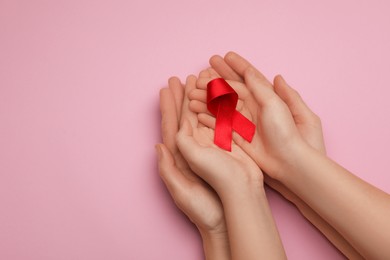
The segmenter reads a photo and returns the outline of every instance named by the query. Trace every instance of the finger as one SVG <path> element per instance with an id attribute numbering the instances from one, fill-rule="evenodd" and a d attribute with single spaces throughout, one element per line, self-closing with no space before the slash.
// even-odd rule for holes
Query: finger
<path id="1" fill-rule="evenodd" d="M 205 78 L 198 78 L 197 83 L 196 85 L 197 89 L 205 90 L 207 89 L 207 85 L 211 80 L 211 78 L 209 77 Z"/>
<path id="2" fill-rule="evenodd" d="M 209 113 L 206 103 L 195 100 L 193 100 L 189 103 L 189 107 L 192 112 L 197 113 Z"/>
<path id="3" fill-rule="evenodd" d="M 203 90 L 197 89 L 193 89 L 193 90 L 189 92 L 188 97 L 191 100 L 196 100 L 205 103 L 207 102 L 207 92 Z"/>
<path id="4" fill-rule="evenodd" d="M 312 120 L 315 115 L 305 103 L 297 91 L 290 87 L 286 82 L 281 75 L 277 75 L 274 80 L 274 88 L 276 93 L 287 105 L 289 109 L 295 120 L 297 120 L 301 123 L 308 122 Z"/>
<path id="5" fill-rule="evenodd" d="M 178 123 L 177 110 L 176 110 L 174 97 L 171 90 L 168 88 L 164 88 L 160 90 L 160 108 L 162 120 L 161 118 L 161 124 L 162 138 L 164 143 L 170 151 L 173 155 L 177 150 L 175 139 L 176 134 L 178 131 Z"/>
<path id="6" fill-rule="evenodd" d="M 206 90 L 207 90 L 207 86 L 209 82 L 216 78 L 217 77 L 211 78 L 213 77 L 210 77 L 206 78 L 199 78 L 197 82 L 197 89 Z M 236 82 L 227 80 L 226 82 L 231 82 L 235 83 Z"/>
<path id="7" fill-rule="evenodd" d="M 182 125 L 183 121 L 184 118 L 188 120 L 190 123 L 192 127 L 193 127 L 197 126 L 198 122 L 196 114 L 190 110 L 189 105 L 190 101 L 189 97 L 189 93 L 195 89 L 196 89 L 196 85 L 197 79 L 195 76 L 191 75 L 189 76 L 188 76 L 186 81 L 185 92 L 182 109 L 181 120 L 180 125 Z"/>
<path id="8" fill-rule="evenodd" d="M 209 73 L 208 69 L 203 69 L 205 70 L 202 70 L 199 74 L 198 78 L 209 78 L 210 77 L 210 73 Z"/>
<path id="9" fill-rule="evenodd" d="M 266 77 L 251 64 L 249 62 L 239 55 L 233 52 L 228 52 L 225 56 L 224 60 L 238 75 L 244 78 L 245 71 L 249 68 L 253 68 L 254 72 L 259 80 L 263 85 L 268 87 L 271 88 L 273 87 L 270 81 L 267 80 Z"/>
<path id="10" fill-rule="evenodd" d="M 279 75 L 274 78 L 275 91 L 280 98 L 285 102 L 291 113 L 293 117 L 295 123 L 298 127 L 302 125 L 301 132 L 300 130 L 302 136 L 309 145 L 321 152 L 325 154 L 326 150 L 324 143 L 322 131 L 321 121 L 319 117 L 308 107 L 301 97 L 298 92 L 289 86 L 282 77 Z"/>
<path id="11" fill-rule="evenodd" d="M 207 127 L 213 129 L 215 129 L 216 120 L 215 117 L 212 116 L 206 113 L 199 113 L 198 115 L 198 119 L 200 123 L 201 123 Z"/>
<path id="12" fill-rule="evenodd" d="M 229 80 L 233 80 L 241 82 L 243 82 L 243 78 L 234 71 L 225 61 L 222 57 L 218 55 L 215 55 L 210 58 L 209 62 L 212 68 L 223 78 Z"/>
<path id="13" fill-rule="evenodd" d="M 179 149 L 182 155 L 188 163 L 190 166 L 197 163 L 199 160 L 199 155 L 200 155 L 202 151 L 200 146 L 195 140 L 193 137 L 193 128 L 188 120 L 184 119 L 180 129 L 176 136 L 176 142 Z"/>
<path id="14" fill-rule="evenodd" d="M 159 173 L 173 199 L 177 202 L 186 194 L 186 191 L 190 190 L 191 183 L 180 171 L 176 166 L 174 159 L 168 148 L 162 144 L 157 144 L 156 147 L 159 159 L 158 161 Z"/>
<path id="15" fill-rule="evenodd" d="M 207 70 L 209 71 L 210 77 L 210 78 L 214 79 L 217 78 L 221 78 L 221 77 L 213 68 L 209 67 Z"/>
<path id="16" fill-rule="evenodd" d="M 253 95 L 259 105 L 262 106 L 266 105 L 267 102 L 271 102 L 275 100 L 275 98 L 279 98 L 278 97 L 272 89 L 264 85 L 262 77 L 257 73 L 256 72 L 254 68 L 250 67 L 249 66 L 244 75 L 246 84 L 248 88 Z"/>
<path id="17" fill-rule="evenodd" d="M 220 185 L 220 165 L 217 163 L 210 164 L 209 161 L 216 161 L 221 159 L 221 153 L 226 152 L 220 150 L 214 145 L 209 143 L 204 146 L 196 141 L 193 134 L 193 129 L 190 124 L 188 120 L 184 120 L 183 124 L 176 137 L 176 141 L 179 149 L 181 153 L 195 174 L 201 178 L 215 189 Z"/>
<path id="18" fill-rule="evenodd" d="M 219 74 L 213 69 L 212 68 L 208 68 L 206 71 L 208 72 L 203 71 L 199 74 L 203 76 L 199 76 L 196 86 L 199 89 L 207 89 L 207 83 L 212 80 L 216 78 L 220 78 Z"/>
<path id="19" fill-rule="evenodd" d="M 204 124 L 198 121 L 198 126 L 197 127 L 199 128 L 206 127 Z"/>
<path id="20" fill-rule="evenodd" d="M 172 92 L 174 97 L 174 101 L 176 105 L 176 106 L 178 121 L 179 123 L 181 113 L 182 103 L 183 103 L 184 91 L 183 85 L 181 83 L 180 79 L 176 77 L 172 77 L 168 80 L 169 90 L 170 88 Z"/>

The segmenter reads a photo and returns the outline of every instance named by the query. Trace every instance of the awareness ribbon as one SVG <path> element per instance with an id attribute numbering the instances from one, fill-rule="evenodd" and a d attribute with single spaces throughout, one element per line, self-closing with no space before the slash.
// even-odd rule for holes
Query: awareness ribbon
<path id="1" fill-rule="evenodd" d="M 235 109 L 238 101 L 238 95 L 230 85 L 222 78 L 217 78 L 209 82 L 207 86 L 207 108 L 216 118 L 216 122 L 214 139 L 214 143 L 221 148 L 231 152 L 232 132 L 233 130 L 242 136 L 246 141 L 251 142 L 255 132 L 255 125 Z"/>

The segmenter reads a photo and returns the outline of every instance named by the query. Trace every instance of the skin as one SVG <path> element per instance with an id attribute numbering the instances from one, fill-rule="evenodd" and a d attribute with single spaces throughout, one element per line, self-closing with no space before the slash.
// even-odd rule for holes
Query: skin
<path id="1" fill-rule="evenodd" d="M 299 132 L 304 140 L 313 148 L 325 155 L 326 151 L 323 138 L 321 122 L 318 116 L 310 110 L 298 93 L 287 84 L 281 76 L 276 76 L 274 80 L 273 87 L 275 92 L 287 105 L 293 117 Z M 265 182 L 284 197 L 294 204 L 305 218 L 307 219 L 337 248 L 349 259 L 362 259 L 361 255 L 328 223 L 302 200 L 294 193 L 287 188 L 280 182 L 265 175 Z M 223 58 L 217 55 L 210 58 L 210 64 L 212 68 L 203 71 L 199 77 L 214 79 L 212 78 L 222 77 L 226 79 L 244 83 L 242 72 L 251 64 L 234 53 L 229 53 Z M 199 109 L 194 98 L 199 97 L 204 103 L 204 93 L 198 90 L 196 90 L 189 94 L 193 101 L 192 106 L 195 111 Z M 230 64 L 236 67 L 237 72 L 229 65 Z M 237 58 L 241 61 L 236 62 Z M 199 107 L 203 107 L 202 103 Z"/>
<path id="2" fill-rule="evenodd" d="M 296 121 L 300 122 L 288 104 L 277 92 L 264 76 L 251 65 L 237 54 L 230 53 L 228 58 L 231 68 L 238 74 L 243 76 L 246 85 L 234 85 L 242 101 L 239 110 L 257 125 L 257 130 L 252 143 L 245 142 L 240 136 L 234 134 L 234 141 L 271 177 L 281 183 L 299 197 L 328 223 L 357 250 L 362 257 L 369 259 L 390 259 L 390 250 L 388 246 L 390 239 L 390 224 L 388 220 L 390 215 L 390 196 L 384 192 L 365 182 L 348 171 L 314 148 L 303 138 Z M 198 117 L 201 122 L 207 126 L 212 127 L 215 120 L 209 115 L 201 112 Z M 199 87 L 203 84 L 199 79 Z"/>
<path id="3" fill-rule="evenodd" d="M 198 124 L 197 116 L 188 109 L 185 101 L 183 105 L 182 118 L 185 118 L 176 137 L 176 143 L 192 170 L 211 185 L 221 199 L 225 213 L 226 224 L 228 231 L 232 259 L 256 259 L 260 257 L 266 259 L 285 259 L 284 251 L 266 199 L 263 184 L 263 176 L 259 168 L 251 158 L 237 146 L 233 145 L 231 153 L 221 150 L 213 144 L 214 133 L 212 129 Z M 185 91 L 195 89 L 196 77 L 188 77 Z M 183 210 L 199 227 L 200 224 L 193 216 L 206 211 L 193 212 L 188 210 Z M 204 243 L 208 242 L 204 238 Z"/>
<path id="4" fill-rule="evenodd" d="M 180 152 L 177 147 L 175 138 L 178 131 L 182 115 L 187 113 L 188 109 L 182 109 L 184 103 L 188 106 L 188 99 L 186 98 L 185 91 L 179 79 L 174 77 L 168 80 L 169 87 L 161 89 L 160 94 L 160 107 L 162 119 L 161 122 L 162 130 L 163 144 L 157 144 L 156 149 L 158 156 L 159 173 L 167 188 L 176 204 L 188 217 L 196 226 L 201 234 L 205 255 L 205 259 L 231 259 L 230 254 L 230 249 L 224 215 L 221 201 L 213 189 L 201 179 L 192 171 Z"/>
<path id="5" fill-rule="evenodd" d="M 176 137 L 177 146 L 193 171 L 210 185 L 217 193 L 221 200 L 223 205 L 230 244 L 232 259 L 286 259 L 284 251 L 265 195 L 262 172 L 253 160 L 238 146 L 233 143 L 231 153 L 221 149 L 214 144 L 214 129 L 198 125 L 197 115 L 189 110 L 187 105 L 182 108 L 188 110 L 182 125 Z M 186 87 L 189 91 L 196 88 L 196 77 L 189 77 Z"/>
<path id="6" fill-rule="evenodd" d="M 221 203 L 215 192 L 206 184 L 194 175 L 176 147 L 175 136 L 178 130 L 181 117 L 183 100 L 189 94 L 184 95 L 184 89 L 179 79 L 174 77 L 168 80 L 169 87 L 165 88 L 160 91 L 160 102 L 162 118 L 162 134 L 165 145 L 157 145 L 156 147 L 159 157 L 160 174 L 178 207 L 193 221 L 198 228 L 202 237 L 206 259 L 230 259 L 230 250 Z M 311 222 L 315 225 L 332 241 L 337 240 L 338 248 L 342 250 L 349 259 L 358 259 L 355 254 L 348 249 L 349 244 L 347 244 L 334 235 L 331 227 L 322 221 L 315 217 L 316 213 L 312 210 L 302 201 L 297 199 L 296 195 L 286 189 L 283 185 L 265 175 L 265 180 L 267 184 L 281 192 L 283 196 L 292 201 Z M 210 69 L 201 72 L 199 77 L 208 78 L 219 76 L 214 70 Z M 214 61 L 217 59 L 217 64 L 219 56 L 214 56 L 210 61 L 220 73 L 226 63 L 218 66 Z M 202 214 L 207 211 L 211 214 Z M 293 101 L 294 96 L 290 95 Z"/>

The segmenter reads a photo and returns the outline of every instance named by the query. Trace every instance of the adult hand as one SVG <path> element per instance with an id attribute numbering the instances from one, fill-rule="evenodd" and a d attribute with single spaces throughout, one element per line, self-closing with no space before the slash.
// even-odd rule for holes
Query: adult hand
<path id="1" fill-rule="evenodd" d="M 285 173 L 282 169 L 293 160 L 294 150 L 306 144 L 300 134 L 288 107 L 278 95 L 274 92 L 273 87 L 265 78 L 265 77 L 252 66 L 247 66 L 242 72 L 244 75 L 246 84 L 235 81 L 227 81 L 235 90 L 240 98 L 236 109 L 256 125 L 256 132 L 251 143 L 247 142 L 234 131 L 233 135 L 234 142 L 253 158 L 260 167 L 272 177 L 278 179 Z M 190 108 L 198 114 L 199 121 L 212 129 L 215 125 L 215 118 L 208 113 L 206 102 L 206 91 L 207 85 L 211 78 L 199 78 L 197 85 L 197 90 L 190 92 Z"/>
<path id="2" fill-rule="evenodd" d="M 290 87 L 280 75 L 279 75 L 274 78 L 273 87 L 276 94 L 285 102 L 289 109 L 300 134 L 305 141 L 313 148 L 325 154 L 326 152 L 323 136 L 322 126 L 320 118 L 308 107 L 297 91 Z M 210 64 L 215 72 L 213 74 L 218 77 L 219 76 L 226 79 L 244 83 L 244 73 L 247 68 L 251 66 L 253 67 L 249 62 L 234 52 L 228 52 L 223 59 L 221 56 L 215 55 L 210 58 Z M 267 82 L 266 85 L 271 85 L 271 82 Z"/>
<path id="3" fill-rule="evenodd" d="M 275 76 L 273 85 L 275 93 L 286 103 L 292 115 L 297 128 L 301 136 L 307 144 L 323 154 L 326 154 L 324 145 L 321 122 L 318 116 L 312 112 L 302 99 L 298 93 L 287 84 L 281 76 Z M 287 199 L 297 206 L 301 213 L 315 226 L 346 256 L 350 259 L 362 259 L 361 255 L 328 223 L 312 209 L 300 198 L 280 182 L 265 175 L 265 182 L 280 193 Z M 252 65 L 247 61 L 233 52 L 228 52 L 224 58 L 217 55 L 213 56 L 210 60 L 210 65 L 213 67 L 208 69 L 208 73 L 203 74 L 205 78 L 209 74 L 209 78 L 220 77 L 230 80 L 244 83 L 244 73 L 246 69 Z M 198 110 L 201 106 L 197 101 L 193 102 L 192 107 Z M 189 96 L 198 97 L 202 96 L 195 92 Z M 269 85 L 272 83 L 268 82 L 265 84 Z M 240 107 L 242 110 L 242 101 Z"/>

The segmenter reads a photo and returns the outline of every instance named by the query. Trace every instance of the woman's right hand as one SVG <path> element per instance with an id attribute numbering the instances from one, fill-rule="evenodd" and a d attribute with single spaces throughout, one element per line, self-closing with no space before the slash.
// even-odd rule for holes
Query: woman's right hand
<path id="1" fill-rule="evenodd" d="M 238 93 L 239 99 L 237 110 L 250 120 L 256 125 L 256 132 L 251 143 L 245 141 L 242 137 L 235 133 L 233 133 L 234 142 L 244 150 L 257 164 L 264 171 L 273 178 L 278 179 L 282 178 L 284 174 L 287 174 L 286 169 L 289 163 L 293 163 L 295 154 L 299 151 L 300 147 L 307 145 L 300 133 L 288 106 L 274 91 L 272 84 L 267 81 L 263 75 L 252 66 L 248 64 L 242 70 L 246 84 L 235 81 L 227 81 L 234 89 Z M 200 78 L 197 85 L 197 89 L 190 94 L 191 101 L 190 105 L 191 109 L 197 113 L 200 122 L 211 128 L 215 128 L 215 118 L 208 112 L 206 102 L 207 92 L 206 94 L 207 84 L 213 78 Z"/>

